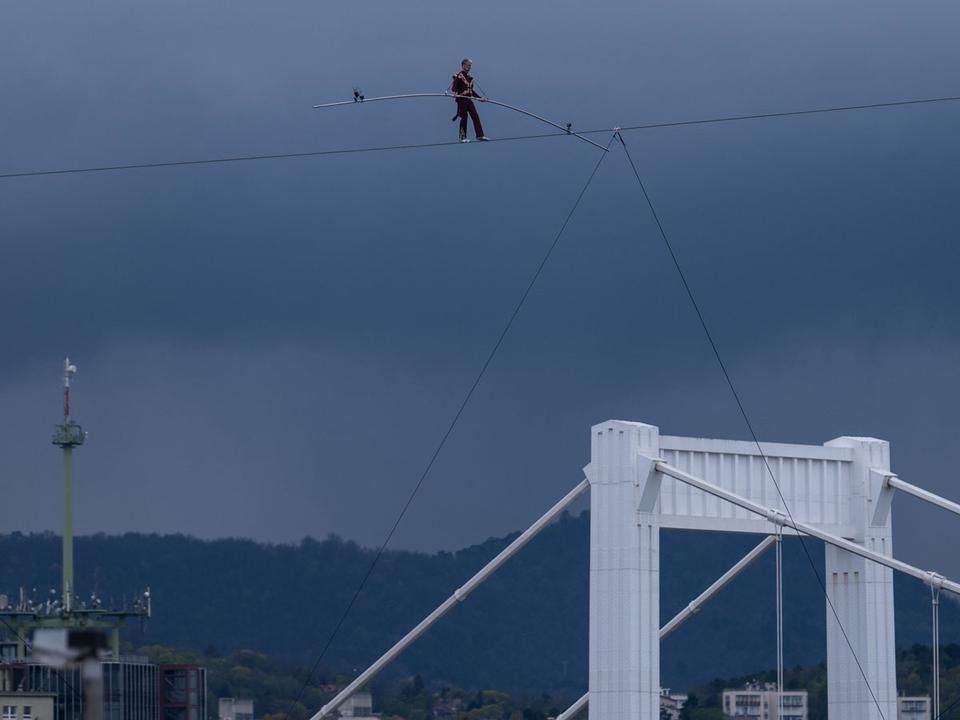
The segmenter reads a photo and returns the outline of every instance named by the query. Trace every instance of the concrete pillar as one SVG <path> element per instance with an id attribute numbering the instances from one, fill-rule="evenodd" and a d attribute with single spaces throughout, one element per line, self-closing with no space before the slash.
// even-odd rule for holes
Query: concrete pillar
<path id="1" fill-rule="evenodd" d="M 897 718 L 895 663 L 893 571 L 829 545 L 826 549 L 825 580 L 828 596 L 846 633 L 846 640 L 829 605 L 827 609 L 827 655 L 828 717 L 832 720 L 889 720 Z M 878 439 L 842 437 L 830 442 L 826 446 L 853 448 L 854 456 L 850 493 L 850 514 L 857 535 L 851 539 L 878 553 L 892 557 L 892 526 L 890 513 L 875 513 L 883 485 L 883 472 L 890 469 L 889 443 Z M 855 658 L 847 642 L 847 638 L 857 654 Z"/>
<path id="2" fill-rule="evenodd" d="M 659 474 L 655 473 L 650 459 L 659 455 L 659 430 L 654 426 L 622 421 L 610 421 L 592 427 L 591 462 L 586 469 L 591 488 L 590 626 L 589 631 L 589 720 L 659 720 L 660 653 L 659 644 Z"/>

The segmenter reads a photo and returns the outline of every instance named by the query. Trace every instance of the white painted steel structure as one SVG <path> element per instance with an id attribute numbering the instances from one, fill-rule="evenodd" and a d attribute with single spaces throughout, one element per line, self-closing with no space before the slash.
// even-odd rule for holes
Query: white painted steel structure
<path id="1" fill-rule="evenodd" d="M 935 602 L 943 590 L 960 596 L 960 583 L 892 558 L 891 503 L 897 489 L 960 515 L 960 506 L 901 480 L 889 470 L 889 443 L 874 438 L 842 437 L 818 446 L 705 439 L 661 435 L 655 425 L 613 420 L 592 428 L 591 455 L 584 480 L 310 719 L 326 718 L 516 553 L 589 488 L 591 503 L 589 692 L 559 717 L 566 720 L 588 705 L 590 720 L 659 720 L 660 673 L 659 668 L 660 640 L 692 615 L 783 534 L 801 534 L 822 540 L 826 546 L 828 713 L 831 720 L 892 720 L 897 714 L 892 570 L 903 572 L 930 584 Z M 756 533 L 768 536 L 667 624 L 659 628 L 660 528 Z"/>
<path id="2" fill-rule="evenodd" d="M 636 422 L 610 421 L 593 427 L 591 464 L 585 469 L 591 484 L 590 720 L 658 719 L 659 669 L 659 534 L 661 527 L 772 534 L 778 531 L 800 533 L 824 540 L 826 551 L 828 703 L 830 718 L 837 720 L 878 720 L 896 717 L 894 622 L 892 570 L 898 570 L 959 595 L 960 585 L 892 558 L 889 446 L 885 441 L 870 438 L 842 437 L 820 446 L 762 443 L 762 453 L 753 442 L 661 436 L 657 427 Z M 768 462 L 781 492 L 765 468 Z"/>
<path id="3" fill-rule="evenodd" d="M 706 589 L 659 630 L 659 639 L 662 640 L 671 634 L 681 625 L 700 610 L 703 606 L 764 553 L 777 539 L 771 536 L 766 538 Z M 574 717 L 589 704 L 589 691 L 557 717 L 556 720 L 569 720 Z"/>

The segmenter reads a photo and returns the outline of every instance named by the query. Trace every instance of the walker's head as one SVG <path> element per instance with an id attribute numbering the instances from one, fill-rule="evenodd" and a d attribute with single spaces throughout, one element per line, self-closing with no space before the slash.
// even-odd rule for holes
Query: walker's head
<path id="1" fill-rule="evenodd" d="M 461 65 L 463 71 L 468 72 L 471 70 L 472 65 L 472 61 L 468 58 L 463 58 Z"/>

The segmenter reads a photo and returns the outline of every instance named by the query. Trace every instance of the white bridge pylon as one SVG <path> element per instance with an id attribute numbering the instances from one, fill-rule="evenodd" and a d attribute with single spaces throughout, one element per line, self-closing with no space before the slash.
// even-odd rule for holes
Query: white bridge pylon
<path id="1" fill-rule="evenodd" d="M 591 504 L 589 692 L 559 717 L 567 720 L 589 704 L 589 720 L 660 720 L 659 643 L 768 548 L 777 534 L 804 534 L 825 542 L 825 586 L 834 611 L 827 611 L 828 714 L 831 720 L 892 720 L 897 717 L 892 570 L 898 570 L 928 583 L 932 588 L 960 595 L 960 584 L 892 558 L 890 501 L 896 488 L 960 515 L 960 506 L 903 481 L 889 471 L 889 443 L 871 438 L 842 437 L 820 446 L 762 443 L 763 455 L 753 442 L 662 436 L 657 427 L 636 422 L 608 421 L 592 428 L 591 457 L 585 479 L 322 708 L 310 720 L 322 720 L 377 676 L 385 667 L 537 535 L 589 488 Z M 659 622 L 659 530 L 663 528 L 755 533 L 768 536 L 661 629 Z M 769 464 L 789 509 L 785 507 L 765 465 Z"/>
<path id="2" fill-rule="evenodd" d="M 659 719 L 659 636 L 655 630 L 659 616 L 659 530 L 664 527 L 725 532 L 798 533 L 825 541 L 825 587 L 833 610 L 827 609 L 828 715 L 833 720 L 891 720 L 896 717 L 894 605 L 892 570 L 898 570 L 960 596 L 960 584 L 892 558 L 891 498 L 895 487 L 908 488 L 890 471 L 888 442 L 872 438 L 842 437 L 820 446 L 762 443 L 763 453 L 752 442 L 661 436 L 657 427 L 636 422 L 610 421 L 593 427 L 591 464 L 585 470 L 591 485 L 591 536 L 589 720 Z M 910 493 L 949 509 L 950 502 L 921 491 Z M 770 474 L 774 476 L 784 497 L 782 501 Z"/>

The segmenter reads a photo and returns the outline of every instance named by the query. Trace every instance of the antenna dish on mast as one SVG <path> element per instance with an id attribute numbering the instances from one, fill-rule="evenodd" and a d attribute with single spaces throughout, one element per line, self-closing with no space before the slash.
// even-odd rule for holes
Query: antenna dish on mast
<path id="1" fill-rule="evenodd" d="M 68 355 L 64 360 L 64 378 L 65 386 L 69 387 L 69 383 L 71 378 L 77 371 L 76 365 L 72 364 Z"/>
<path id="2" fill-rule="evenodd" d="M 79 425 L 70 418 L 70 390 L 71 380 L 77 371 L 77 366 L 71 363 L 69 356 L 65 356 L 63 366 L 63 422 L 56 427 L 52 440 L 53 444 L 59 445 L 63 448 L 72 448 L 83 444 L 86 434 Z"/>

